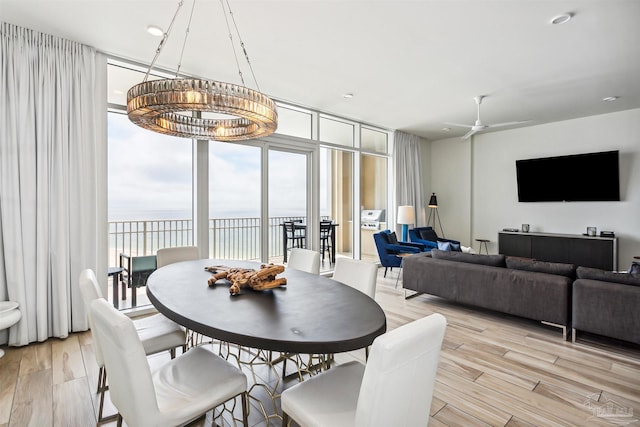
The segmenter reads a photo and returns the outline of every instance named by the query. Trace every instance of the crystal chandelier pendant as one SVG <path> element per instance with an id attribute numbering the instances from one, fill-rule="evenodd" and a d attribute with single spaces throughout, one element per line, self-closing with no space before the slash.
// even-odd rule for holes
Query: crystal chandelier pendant
<path id="1" fill-rule="evenodd" d="M 143 82 L 132 87 L 127 94 L 127 113 L 130 120 L 137 125 L 152 131 L 173 136 L 204 140 L 233 141 L 252 139 L 267 136 L 275 132 L 278 120 L 277 109 L 274 101 L 259 91 L 244 86 L 244 79 L 238 63 L 230 27 L 228 19 L 227 25 L 242 85 L 197 78 L 179 78 L 180 63 L 176 72 L 176 78 L 146 81 L 148 76 L 156 61 L 167 39 L 183 2 L 181 0 L 172 21 L 159 46 Z M 241 47 L 252 74 L 253 70 L 241 37 L 238 32 Z M 233 116 L 235 118 L 206 118 L 206 113 L 217 115 Z M 183 53 L 189 31 L 187 27 L 183 48 Z M 229 13 L 237 30 L 233 14 L 229 8 Z M 222 8 L 226 15 L 223 0 L 220 0 Z M 195 7 L 194 0 L 191 15 Z"/>
<path id="2" fill-rule="evenodd" d="M 132 87 L 127 93 L 127 110 L 129 118 L 132 122 L 142 127 L 159 133 L 181 137 L 222 141 L 233 141 L 257 138 L 272 134 L 277 128 L 277 111 L 275 102 L 260 92 L 243 86 L 210 80 L 183 78 L 185 79 L 166 79 L 147 81 Z M 236 116 L 236 119 L 212 119 L 183 114 L 191 112 L 209 112 Z"/>

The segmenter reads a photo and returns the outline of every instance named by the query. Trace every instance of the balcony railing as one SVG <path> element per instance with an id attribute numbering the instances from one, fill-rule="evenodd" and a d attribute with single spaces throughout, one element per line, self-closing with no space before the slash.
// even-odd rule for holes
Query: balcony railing
<path id="1" fill-rule="evenodd" d="M 123 253 L 133 256 L 151 255 L 156 253 L 159 248 L 193 245 L 193 225 L 191 219 L 168 219 L 164 220 L 145 220 L 109 221 L 109 265 L 113 266 L 117 265 L 119 253 Z M 211 218 L 209 222 L 209 235 L 210 247 L 209 253 L 212 258 L 227 259 L 260 260 L 260 218 Z M 269 258 L 283 257 L 282 232 L 281 224 L 286 221 L 304 221 L 307 217 L 295 216 L 270 217 L 268 234 L 269 244 Z"/>

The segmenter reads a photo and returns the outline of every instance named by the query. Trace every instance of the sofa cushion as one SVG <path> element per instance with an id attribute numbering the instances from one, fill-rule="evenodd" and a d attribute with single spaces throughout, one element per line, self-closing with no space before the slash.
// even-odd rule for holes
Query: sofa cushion
<path id="1" fill-rule="evenodd" d="M 617 283 L 636 286 L 640 286 L 640 277 L 625 272 L 623 273 L 612 272 L 598 269 L 585 267 L 577 267 L 577 279 L 586 279 L 602 281 L 606 282 Z"/>
<path id="2" fill-rule="evenodd" d="M 576 275 L 576 266 L 572 264 L 539 261 L 527 258 L 513 257 L 506 257 L 505 261 L 506 267 L 511 269 L 528 271 L 559 275 L 575 279 Z"/>
<path id="3" fill-rule="evenodd" d="M 505 255 L 486 255 L 474 254 L 459 252 L 444 251 L 436 249 L 432 249 L 432 257 L 438 259 L 484 265 L 498 267 L 505 267 Z"/>

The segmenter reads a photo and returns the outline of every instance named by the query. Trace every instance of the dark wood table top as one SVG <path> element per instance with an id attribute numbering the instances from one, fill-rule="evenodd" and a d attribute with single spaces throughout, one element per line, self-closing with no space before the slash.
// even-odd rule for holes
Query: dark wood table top
<path id="1" fill-rule="evenodd" d="M 363 348 L 371 344 L 375 338 L 386 331 L 386 317 L 380 306 L 366 295 L 348 286 L 331 279 L 289 268 L 281 276 L 287 277 L 287 286 L 259 292 L 244 288 L 239 295 L 231 296 L 227 285 L 208 287 L 207 282 L 211 274 L 203 269 L 208 266 L 220 265 L 245 268 L 259 268 L 259 263 L 243 261 L 206 259 L 176 263 L 160 268 L 151 275 L 147 282 L 147 293 L 151 302 L 161 313 L 180 324 L 194 331 L 210 337 L 254 348 L 295 353 L 337 353 Z"/>

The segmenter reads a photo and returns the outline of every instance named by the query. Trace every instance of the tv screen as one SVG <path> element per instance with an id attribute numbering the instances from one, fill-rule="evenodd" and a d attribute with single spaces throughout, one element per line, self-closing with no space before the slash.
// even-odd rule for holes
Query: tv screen
<path id="1" fill-rule="evenodd" d="M 619 151 L 613 151 L 521 160 L 516 161 L 518 196 L 519 202 L 589 201 L 620 201 L 619 180 Z"/>

